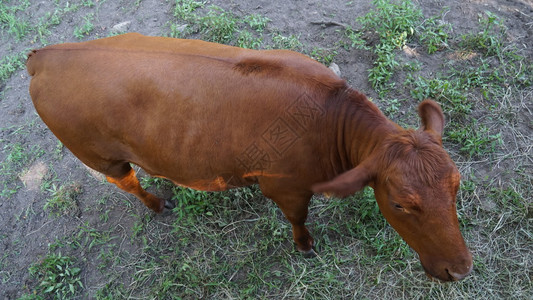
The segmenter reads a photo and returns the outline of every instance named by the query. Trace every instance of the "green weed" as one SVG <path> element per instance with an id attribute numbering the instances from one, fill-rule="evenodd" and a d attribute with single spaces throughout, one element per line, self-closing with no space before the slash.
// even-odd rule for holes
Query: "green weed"
<path id="1" fill-rule="evenodd" d="M 24 68 L 25 68 L 25 53 L 20 53 L 13 55 L 7 55 L 3 57 L 0 61 L 0 85 L 6 80 L 11 77 L 13 73 Z"/>
<path id="2" fill-rule="evenodd" d="M 432 54 L 444 48 L 448 47 L 447 43 L 450 30 L 451 32 L 451 25 L 443 23 L 439 23 L 438 18 L 441 18 L 443 16 L 435 16 L 427 19 L 419 26 L 421 30 L 417 29 L 417 33 L 421 42 L 427 47 L 428 54 Z"/>
<path id="3" fill-rule="evenodd" d="M 395 46 L 391 44 L 387 44 L 383 43 L 376 46 L 375 51 L 377 57 L 373 64 L 374 66 L 373 68 L 369 69 L 369 73 L 368 77 L 370 82 L 375 90 L 382 96 L 389 92 L 394 86 L 390 81 L 395 69 L 399 66 L 399 62 L 395 59 L 396 55 L 394 52 Z"/>
<path id="4" fill-rule="evenodd" d="M 194 13 L 196 9 L 201 8 L 205 5 L 205 2 L 196 1 L 192 0 L 176 0 L 176 4 L 174 10 L 174 16 L 182 20 L 187 21 L 195 21 L 197 17 Z"/>
<path id="5" fill-rule="evenodd" d="M 351 42 L 350 46 L 357 48 L 355 49 L 367 50 L 371 50 L 371 47 L 367 46 L 367 42 L 363 37 L 363 33 L 358 31 L 355 31 L 351 26 L 347 26 L 347 27 L 344 34 Z M 347 48 L 349 47 L 344 47 Z"/>
<path id="6" fill-rule="evenodd" d="M 146 189 L 150 187 L 155 185 L 156 190 L 157 189 L 174 187 L 174 183 L 173 185 L 169 180 L 162 178 L 158 177 L 144 176 L 140 178 L 140 183 L 143 188 Z"/>
<path id="7" fill-rule="evenodd" d="M 479 15 L 479 24 L 482 26 L 481 31 L 475 34 L 467 34 L 462 37 L 463 41 L 461 44 L 464 48 L 475 50 L 483 53 L 488 56 L 493 55 L 501 56 L 504 42 L 505 28 L 502 21 L 499 17 L 486 10 L 485 15 Z"/>
<path id="8" fill-rule="evenodd" d="M 400 260 L 411 254 L 409 248 L 401 238 L 387 223 L 385 219 L 380 212 L 372 189 L 368 187 L 353 197 L 352 202 L 355 207 L 353 208 L 355 213 L 352 220 L 348 221 L 349 230 L 356 236 L 366 242 L 377 253 L 370 258 L 376 261 L 384 257 L 396 257 Z"/>
<path id="9" fill-rule="evenodd" d="M 96 247 L 110 244 L 112 240 L 116 238 L 111 235 L 111 230 L 107 231 L 103 231 L 92 227 L 86 222 L 79 226 L 79 230 L 74 234 L 72 236 L 68 237 L 67 244 L 70 248 L 75 249 L 83 248 L 89 251 Z"/>
<path id="10" fill-rule="evenodd" d="M 64 13 L 64 11 L 60 9 L 57 9 L 53 12 L 49 12 L 43 17 L 39 19 L 38 23 L 34 26 L 34 30 L 36 34 L 34 41 L 38 38 L 42 44 L 48 44 L 46 37 L 51 34 L 50 27 L 58 25 L 61 23 L 61 18 Z"/>
<path id="11" fill-rule="evenodd" d="M 56 9 L 52 12 L 47 12 L 45 16 L 40 17 L 37 22 L 34 22 L 32 17 L 29 21 L 27 15 L 18 12 L 26 12 L 30 4 L 30 0 L 25 0 L 23 1 L 18 1 L 18 5 L 7 6 L 9 4 L 0 3 L 0 28 L 15 37 L 16 40 L 21 41 L 27 36 L 32 33 L 36 34 L 32 41 L 34 42 L 38 39 L 44 44 L 46 44 L 46 37 L 51 34 L 50 29 L 53 26 L 60 24 L 62 16 L 67 13 L 78 9 L 79 5 L 69 5 L 68 2 L 62 10 L 56 2 Z"/>
<path id="12" fill-rule="evenodd" d="M 96 299 L 99 300 L 110 300 L 126 298 L 127 296 L 127 291 L 126 287 L 122 284 L 111 281 L 111 282 L 106 283 L 105 286 L 96 292 Z"/>
<path id="13" fill-rule="evenodd" d="M 220 43 L 228 43 L 233 40 L 237 27 L 237 19 L 230 13 L 225 11 L 220 8 L 216 7 L 212 7 L 209 11 L 206 16 L 199 18 L 200 29 L 203 34 L 204 38 L 209 41 Z"/>
<path id="14" fill-rule="evenodd" d="M 92 7 L 95 5 L 93 1 L 94 0 L 82 0 L 81 3 L 83 6 L 91 8 Z"/>
<path id="15" fill-rule="evenodd" d="M 416 80 L 412 75 L 408 75 L 406 82 L 406 85 L 410 86 L 411 95 L 416 99 L 420 101 L 429 98 L 433 99 L 441 103 L 444 107 L 445 111 L 451 114 L 451 115 L 462 116 L 469 114 L 472 109 L 472 105 L 466 96 L 466 88 L 459 82 L 453 78 L 449 80 L 441 77 L 431 79 L 424 77 L 418 77 Z"/>
<path id="16" fill-rule="evenodd" d="M 29 149 L 20 143 L 6 144 L 2 150 L 6 154 L 6 158 L 0 164 L 0 174 L 6 179 L 2 181 L 0 196 L 8 198 L 19 190 L 21 186 L 17 178 L 18 175 L 21 174 L 23 169 L 29 165 L 37 158 L 43 155 L 44 151 L 37 145 L 35 145 Z"/>
<path id="17" fill-rule="evenodd" d="M 18 5 L 9 6 L 5 3 L 0 3 L 0 28 L 7 31 L 8 33 L 12 35 L 19 41 L 23 39 L 27 35 L 30 30 L 30 24 L 25 20 L 17 16 L 17 11 L 24 11 L 30 4 L 28 0 L 19 1 Z"/>
<path id="18" fill-rule="evenodd" d="M 303 49 L 303 45 L 299 40 L 299 38 L 295 35 L 285 36 L 280 33 L 274 33 L 272 37 L 272 41 L 273 45 L 271 46 L 275 49 L 286 49 L 296 51 L 300 51 Z"/>
<path id="19" fill-rule="evenodd" d="M 56 299 L 69 299 L 80 292 L 83 287 L 80 276 L 81 269 L 75 266 L 76 261 L 68 256 L 63 256 L 60 252 L 56 254 L 51 253 L 44 257 L 40 262 L 33 265 L 29 268 L 30 275 L 39 281 L 39 283 L 36 292 L 43 295 L 48 295 Z"/>
<path id="20" fill-rule="evenodd" d="M 90 32 L 94 29 L 94 25 L 92 22 L 94 19 L 94 14 L 91 13 L 84 17 L 85 22 L 81 25 L 74 28 L 74 30 L 73 34 L 76 38 L 81 39 L 90 34 Z"/>
<path id="21" fill-rule="evenodd" d="M 397 58 L 397 51 L 402 48 L 416 35 L 427 48 L 428 53 L 433 53 L 447 46 L 449 26 L 438 22 L 438 16 L 431 17 L 423 21 L 422 11 L 410 1 L 406 0 L 397 1 L 387 0 L 373 0 L 375 8 L 365 15 L 356 19 L 363 27 L 358 32 L 348 25 L 345 31 L 345 36 L 351 41 L 351 46 L 363 50 L 371 50 L 375 56 L 373 67 L 369 69 L 368 79 L 374 89 L 382 97 L 391 91 L 395 84 L 391 81 L 392 77 L 401 65 Z"/>
<path id="22" fill-rule="evenodd" d="M 523 221 L 527 218 L 528 206 L 528 202 L 524 196 L 523 192 L 519 191 L 516 187 L 520 185 L 514 184 L 503 188 L 498 186 L 498 188 L 494 187 L 490 188 L 489 193 L 489 197 L 493 199 L 493 201 L 497 203 L 501 206 L 502 210 L 510 212 L 514 212 L 518 217 L 516 221 Z"/>
<path id="23" fill-rule="evenodd" d="M 461 127 L 448 130 L 445 136 L 450 140 L 460 145 L 460 149 L 461 153 L 469 157 L 481 157 L 487 154 L 494 153 L 498 146 L 502 144 L 501 133 L 494 134 L 490 134 L 488 129 L 483 125 L 479 125 L 475 122 L 467 126 Z"/>
<path id="24" fill-rule="evenodd" d="M 362 25 L 364 30 L 375 31 L 379 38 L 380 44 L 387 44 L 399 48 L 403 47 L 406 43 L 409 37 L 414 34 L 415 28 L 422 17 L 422 13 L 420 9 L 414 6 L 413 2 L 406 0 L 399 1 L 381 0 L 374 0 L 373 4 L 376 8 L 364 16 L 357 19 Z"/>
<path id="25" fill-rule="evenodd" d="M 252 49 L 259 49 L 261 46 L 263 42 L 262 38 L 255 37 L 254 34 L 246 30 L 241 30 L 238 37 L 237 41 L 236 46 L 243 48 Z"/>
<path id="26" fill-rule="evenodd" d="M 48 169 L 48 170 L 42 179 L 42 181 L 40 185 L 40 191 L 43 192 L 43 193 L 53 189 L 53 185 L 58 182 L 60 181 L 57 174 L 54 169 L 52 164 L 49 164 Z"/>
<path id="27" fill-rule="evenodd" d="M 176 206 L 173 211 L 177 216 L 177 220 L 188 219 L 193 218 L 197 215 L 202 214 L 202 215 L 211 216 L 212 214 L 211 210 L 213 206 L 212 202 L 212 198 L 208 192 L 198 191 L 188 188 L 177 187 L 173 189 L 173 200 Z"/>
<path id="28" fill-rule="evenodd" d="M 76 199 L 77 196 L 83 192 L 80 185 L 76 183 L 69 184 L 67 185 L 63 185 L 58 188 L 55 183 L 51 183 L 53 184 L 46 191 L 50 193 L 50 198 L 47 199 L 44 209 L 56 217 L 69 212 L 77 208 Z"/>
<path id="29" fill-rule="evenodd" d="M 383 111 L 384 111 L 386 115 L 390 118 L 394 118 L 400 111 L 400 109 L 402 105 L 402 103 L 406 101 L 405 99 L 390 99 L 386 101 L 386 106 Z"/>
<path id="30" fill-rule="evenodd" d="M 253 30 L 255 30 L 260 33 L 264 31 L 265 28 L 270 20 L 269 18 L 262 16 L 258 14 L 252 14 L 244 17 L 244 22 L 248 24 Z"/>
<path id="31" fill-rule="evenodd" d="M 393 2 L 388 0 L 374 0 L 373 3 L 376 8 L 364 16 L 356 19 L 363 26 L 362 31 L 368 31 L 376 34 L 378 41 L 372 50 L 376 56 L 373 66 L 369 71 L 369 80 L 376 91 L 382 96 L 388 92 L 393 86 L 390 80 L 395 70 L 399 65 L 396 59 L 395 49 L 402 48 L 413 34 L 418 23 L 422 16 L 421 10 L 413 5 L 410 1 L 405 0 L 397 2 Z M 346 34 L 357 48 L 367 48 L 361 40 L 361 34 L 354 32 L 352 28 L 348 28 Z"/>
<path id="32" fill-rule="evenodd" d="M 329 66 L 333 61 L 336 55 L 338 54 L 336 50 L 326 49 L 314 47 L 310 54 L 312 58 L 322 63 L 327 66 Z"/>
<path id="33" fill-rule="evenodd" d="M 64 148 L 64 146 L 62 142 L 58 140 L 55 148 L 53 154 L 55 158 L 59 160 L 62 159 L 63 152 Z"/>
<path id="34" fill-rule="evenodd" d="M 184 38 L 191 34 L 197 33 L 201 34 L 202 39 L 214 42 L 228 44 L 233 44 L 240 47 L 252 49 L 257 49 L 261 47 L 263 40 L 261 35 L 270 19 L 257 14 L 248 15 L 238 18 L 232 13 L 216 6 L 210 6 L 200 12 L 199 10 L 204 8 L 205 2 L 201 2 L 190 0 L 177 0 L 174 10 L 174 15 L 179 21 L 186 22 L 186 24 L 171 24 L 170 36 Z M 255 34 L 248 29 L 252 29 Z"/>
<path id="35" fill-rule="evenodd" d="M 135 216 L 137 217 L 137 221 L 133 224 L 132 231 L 132 240 L 136 237 L 140 235 L 144 230 L 146 226 L 146 224 L 150 222 L 152 220 L 151 219 L 149 215 L 146 215 L 142 216 Z"/>

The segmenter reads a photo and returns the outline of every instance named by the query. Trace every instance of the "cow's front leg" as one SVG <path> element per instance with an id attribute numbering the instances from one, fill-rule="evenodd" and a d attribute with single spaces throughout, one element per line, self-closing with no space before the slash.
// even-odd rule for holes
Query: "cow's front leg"
<path id="1" fill-rule="evenodd" d="M 292 226 L 293 239 L 299 252 L 300 252 L 306 257 L 312 257 L 316 256 L 316 252 L 313 249 L 314 241 L 305 225 L 308 213 L 308 206 L 311 196 L 278 196 L 272 197 L 272 199 L 282 211 Z"/>

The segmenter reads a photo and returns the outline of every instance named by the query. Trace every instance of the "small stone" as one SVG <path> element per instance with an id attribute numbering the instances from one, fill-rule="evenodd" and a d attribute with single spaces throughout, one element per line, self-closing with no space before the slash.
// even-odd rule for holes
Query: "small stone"
<path id="1" fill-rule="evenodd" d="M 183 25 L 176 26 L 176 31 L 181 32 L 179 33 L 183 33 L 187 27 L 188 26 L 187 24 L 183 24 Z"/>
<path id="2" fill-rule="evenodd" d="M 119 23 L 113 26 L 112 25 L 111 31 L 114 32 L 125 32 L 128 28 L 131 23 L 131 21 L 126 21 Z"/>
<path id="3" fill-rule="evenodd" d="M 329 69 L 333 71 L 336 75 L 340 77 L 341 76 L 341 72 L 339 66 L 335 63 L 332 62 L 329 67 Z"/>
<path id="4" fill-rule="evenodd" d="M 23 182 L 27 189 L 35 191 L 39 190 L 43 179 L 46 175 L 48 171 L 47 165 L 43 161 L 38 161 L 31 166 L 25 173 L 20 176 L 20 180 Z"/>

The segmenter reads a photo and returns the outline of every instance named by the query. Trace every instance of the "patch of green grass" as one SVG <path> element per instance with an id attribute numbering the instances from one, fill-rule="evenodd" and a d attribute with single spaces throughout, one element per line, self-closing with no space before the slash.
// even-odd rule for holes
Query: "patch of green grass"
<path id="1" fill-rule="evenodd" d="M 56 299 L 69 299 L 77 294 L 84 288 L 80 276 L 81 269 L 75 266 L 76 264 L 76 260 L 67 256 L 63 256 L 60 252 L 56 254 L 54 253 L 47 254 L 40 262 L 34 264 L 29 268 L 29 272 L 32 277 L 38 280 L 39 284 L 35 292 L 36 292 L 42 295 L 47 295 Z"/>
<path id="2" fill-rule="evenodd" d="M 237 38 L 236 46 L 243 48 L 252 49 L 259 49 L 263 43 L 263 39 L 259 37 L 256 37 L 254 34 L 247 30 L 241 30 L 239 33 L 238 40 Z"/>
<path id="3" fill-rule="evenodd" d="M 19 53 L 20 54 L 8 55 L 4 56 L 0 61 L 0 85 L 6 80 L 11 77 L 12 74 L 17 71 L 25 68 L 25 54 Z"/>
<path id="4" fill-rule="evenodd" d="M 25 0 L 20 2 L 19 0 L 18 5 L 14 5 L 8 6 L 8 3 L 0 3 L 0 28 L 1 28 L 13 36 L 19 41 L 23 39 L 30 31 L 30 24 L 25 20 L 17 16 L 17 12 L 22 11 L 28 8 L 30 4 L 29 0 Z"/>
<path id="5" fill-rule="evenodd" d="M 55 188 L 52 186 L 56 183 L 60 182 L 60 181 L 56 172 L 54 169 L 52 164 L 49 164 L 47 172 L 46 172 L 42 178 L 42 180 L 40 186 L 40 191 L 44 193 Z"/>
<path id="6" fill-rule="evenodd" d="M 174 187 L 174 183 L 173 185 L 169 180 L 162 178 L 158 177 L 144 176 L 140 178 L 140 183 L 143 188 L 146 189 L 154 185 L 156 189 L 167 188 L 169 188 Z"/>
<path id="7" fill-rule="evenodd" d="M 402 103 L 406 101 L 405 99 L 390 99 L 386 102 L 386 106 L 383 110 L 386 115 L 390 118 L 392 119 L 397 115 L 400 113 L 400 108 L 401 110 Z"/>
<path id="8" fill-rule="evenodd" d="M 413 97 L 418 100 L 421 101 L 428 98 L 434 99 L 443 105 L 445 111 L 451 115 L 462 116 L 469 114 L 472 109 L 472 104 L 466 96 L 467 94 L 466 89 L 463 84 L 456 79 L 452 78 L 448 79 L 438 76 L 432 79 L 425 77 L 415 77 L 409 74 L 405 84 L 410 86 L 410 92 Z"/>
<path id="9" fill-rule="evenodd" d="M 61 9 L 57 9 L 52 12 L 48 12 L 45 16 L 40 18 L 36 25 L 34 26 L 34 30 L 36 35 L 35 42 L 38 38 L 43 45 L 48 43 L 46 38 L 51 34 L 50 28 L 57 25 L 61 24 L 61 19 L 65 11 Z"/>
<path id="10" fill-rule="evenodd" d="M 50 28 L 61 23 L 61 18 L 67 13 L 75 11 L 79 8 L 80 4 L 74 4 L 66 3 L 62 9 L 57 2 L 55 5 L 55 9 L 36 19 L 27 13 L 30 2 L 29 0 L 22 1 L 18 1 L 18 4 L 9 5 L 9 4 L 17 1 L 7 1 L 7 3 L 0 3 L 0 28 L 8 33 L 19 41 L 25 40 L 28 36 L 35 35 L 32 38 L 32 43 L 34 43 L 38 40 L 43 44 L 47 44 L 46 37 L 51 34 Z"/>
<path id="11" fill-rule="evenodd" d="M 336 50 L 320 48 L 316 47 L 313 49 L 310 54 L 311 58 L 312 58 L 322 63 L 327 66 L 331 64 L 338 53 Z"/>
<path id="12" fill-rule="evenodd" d="M 393 85 L 390 81 L 395 69 L 399 64 L 395 58 L 396 54 L 394 50 L 403 47 L 414 33 L 417 25 L 422 16 L 421 10 L 413 5 L 411 1 L 405 0 L 395 2 L 388 0 L 374 0 L 373 3 L 375 7 L 372 11 L 356 20 L 363 26 L 362 31 L 376 32 L 378 41 L 373 50 L 377 59 L 373 62 L 374 67 L 369 70 L 369 80 L 376 91 L 383 95 L 391 89 Z M 348 34 L 354 45 L 361 45 L 360 40 L 360 35 L 355 34 L 350 27 Z"/>
<path id="13" fill-rule="evenodd" d="M 17 185 L 17 186 L 8 185 L 7 183 L 4 183 L 2 189 L 2 191 L 0 191 L 0 196 L 4 198 L 8 198 L 17 193 L 17 192 L 20 188 L 21 187 Z"/>
<path id="14" fill-rule="evenodd" d="M 440 50 L 448 47 L 447 43 L 449 35 L 449 32 L 451 32 L 451 25 L 439 21 L 438 19 L 442 18 L 442 12 L 440 16 L 434 16 L 427 19 L 418 27 L 423 27 L 422 30 L 417 30 L 417 33 L 421 42 L 426 46 L 428 54 L 432 54 Z"/>
<path id="15" fill-rule="evenodd" d="M 219 193 L 205 193 L 184 189 L 174 189 L 173 201 L 179 207 L 169 215 L 154 215 L 130 195 L 92 197 L 86 193 L 78 196 L 97 205 L 87 204 L 80 220 L 72 218 L 74 233 L 64 237 L 59 236 L 50 246 L 51 250 L 86 259 L 88 272 L 79 272 L 80 281 L 92 285 L 83 292 L 78 285 L 73 295 L 67 290 L 67 298 L 125 299 L 135 297 L 141 299 L 257 299 L 364 299 L 368 298 L 429 299 L 460 298 L 485 299 L 528 299 L 532 289 L 528 268 L 531 264 L 531 176 L 528 163 L 530 139 L 528 135 L 530 94 L 533 70 L 531 61 L 503 40 L 503 48 L 489 51 L 454 37 L 438 19 L 422 18 L 407 36 L 408 45 L 426 59 L 406 58 L 397 46 L 383 50 L 382 72 L 374 74 L 385 78 L 391 69 L 389 83 L 396 83 L 380 106 L 389 117 L 408 119 L 402 108 L 415 104 L 402 102 L 410 95 L 418 100 L 433 96 L 442 104 L 448 121 L 444 139 L 463 176 L 458 202 L 458 214 L 462 232 L 474 255 L 474 273 L 463 281 L 447 284 L 429 282 L 416 256 L 380 215 L 370 188 L 348 199 L 312 198 L 308 226 L 317 243 L 319 258 L 305 259 L 294 249 L 290 225 L 276 206 L 262 196 L 256 186 Z M 287 48 L 305 52 L 325 63 L 334 58 L 328 50 L 332 45 L 308 45 L 293 32 L 281 34 L 269 24 L 261 29 L 245 16 L 237 16 L 231 44 L 251 48 Z M 179 34 L 184 37 L 204 38 L 200 21 L 213 8 L 205 1 L 177 1 L 180 16 L 174 23 L 175 28 L 186 25 Z M 22 158 L 33 151 L 25 142 L 19 142 L 21 149 L 6 146 L 2 157 L 14 179 L 33 161 Z M 373 28 L 364 31 L 346 29 L 347 45 L 366 51 L 375 51 L 380 41 Z M 438 70 L 428 75 L 427 59 L 453 58 L 453 51 L 474 52 L 472 57 L 442 61 Z M 23 299 L 52 299 L 53 295 L 43 293 L 39 284 L 30 280 L 25 288 L 34 294 L 23 295 Z M 31 27 L 23 39 L 31 39 L 33 33 L 46 38 L 53 29 L 49 18 L 32 20 L 43 24 L 40 35 Z M 2 138 L 11 141 L 11 132 L 18 137 L 34 131 L 25 126 L 2 131 Z M 167 188 L 168 180 L 141 178 L 142 185 L 154 189 Z M 60 7 L 50 18 L 60 19 L 64 13 L 83 7 L 80 1 L 67 7 Z M 53 156 L 55 166 L 62 146 L 48 145 L 47 159 Z M 18 253 L 16 249 L 0 257 L 0 265 L 9 264 Z M 443 49 L 450 52 L 425 58 L 426 53 Z M 2 280 L 9 282 L 14 272 L 0 272 Z M 499 36 L 499 27 L 494 25 L 487 36 Z M 12 243 L 22 247 L 25 240 L 15 236 Z M 48 189 L 58 182 L 53 177 L 43 188 Z M 17 223 L 26 221 L 21 212 Z M 16 181 L 10 181 L 8 188 L 16 187 Z M 0 174 L 2 184 L 6 179 L 6 174 Z M 484 174 L 477 178 L 468 172 Z M 223 11 L 214 9 L 214 17 Z M 194 8 L 187 12 L 184 4 Z"/>
<path id="16" fill-rule="evenodd" d="M 62 142 L 58 140 L 55 148 L 54 149 L 53 156 L 57 159 L 59 160 L 62 159 L 63 155 L 63 151 L 65 147 L 64 146 Z"/>
<path id="17" fill-rule="evenodd" d="M 107 223 L 109 220 L 109 213 L 110 213 L 112 209 L 112 205 L 109 200 L 109 196 L 107 195 L 102 195 L 97 201 L 97 206 L 89 209 L 93 210 L 100 214 L 99 215 L 99 221 L 102 223 Z"/>
<path id="18" fill-rule="evenodd" d="M 302 51 L 303 47 L 303 45 L 300 41 L 298 36 L 292 34 L 288 36 L 283 35 L 280 33 L 274 33 L 272 36 L 272 47 L 275 49 L 284 49 L 296 51 Z"/>
<path id="19" fill-rule="evenodd" d="M 380 0 L 374 0 L 373 4 L 376 8 L 364 16 L 358 18 L 358 22 L 362 24 L 364 30 L 370 30 L 375 31 L 379 38 L 379 43 L 391 45 L 397 48 L 403 47 L 406 43 L 409 37 L 414 34 L 415 28 L 422 17 L 422 13 L 420 9 L 414 5 L 411 1 L 405 0 L 400 1 Z"/>
<path id="20" fill-rule="evenodd" d="M 178 187 L 173 189 L 173 203 L 176 203 L 176 207 L 172 210 L 176 215 L 178 221 L 194 218 L 199 214 L 210 216 L 212 215 L 213 201 L 214 200 L 211 193 L 201 191 L 197 191 L 189 188 L 182 188 Z"/>
<path id="21" fill-rule="evenodd" d="M 82 0 L 81 2 L 81 6 L 82 4 L 83 6 L 91 8 L 92 7 L 95 5 L 93 1 L 94 0 Z"/>
<path id="22" fill-rule="evenodd" d="M 347 26 L 347 27 L 344 34 L 351 42 L 350 47 L 355 47 L 356 49 L 367 50 L 371 50 L 371 47 L 367 46 L 367 42 L 363 37 L 363 33 L 359 31 L 355 31 L 351 26 Z M 349 46 L 345 44 L 345 48 L 347 49 L 350 48 L 346 46 Z"/>
<path id="23" fill-rule="evenodd" d="M 69 236 L 64 237 L 58 240 L 54 243 L 49 246 L 51 251 L 68 246 L 70 250 L 83 249 L 86 251 L 90 251 L 99 247 L 105 247 L 109 246 L 112 247 L 112 241 L 117 237 L 112 235 L 113 230 L 101 230 L 93 227 L 87 222 L 83 222 L 85 223 L 79 225 L 76 232 Z"/>
<path id="24" fill-rule="evenodd" d="M 179 19 L 186 21 L 194 21 L 196 18 L 196 14 L 193 13 L 197 10 L 196 9 L 204 7 L 205 3 L 206 2 L 191 0 L 176 0 L 176 2 L 174 10 L 174 16 L 178 18 Z"/>
<path id="25" fill-rule="evenodd" d="M 377 57 L 373 64 L 375 66 L 369 70 L 368 78 L 374 89 L 382 96 L 383 96 L 387 93 L 393 88 L 395 84 L 390 81 L 395 69 L 400 65 L 396 58 L 396 54 L 393 50 L 397 48 L 392 44 L 387 44 L 383 43 L 376 46 L 374 52 L 377 56 Z"/>
<path id="26" fill-rule="evenodd" d="M 385 219 L 380 212 L 372 189 L 368 187 L 350 199 L 354 206 L 354 217 L 346 223 L 355 236 L 360 238 L 368 244 L 375 253 L 371 258 L 372 261 L 377 261 L 385 257 L 389 259 L 395 257 L 400 261 L 411 253 L 408 246 L 394 230 L 387 223 Z"/>
<path id="27" fill-rule="evenodd" d="M 461 45 L 466 48 L 479 51 L 489 56 L 494 55 L 501 56 L 504 43 L 504 38 L 506 30 L 501 19 L 493 13 L 486 11 L 485 15 L 479 14 L 479 23 L 481 27 L 481 31 L 477 33 L 466 34 L 462 38 L 463 40 Z"/>
<path id="28" fill-rule="evenodd" d="M 122 284 L 118 284 L 114 282 L 109 282 L 104 285 L 104 287 L 98 290 L 95 295 L 97 300 L 107 300 L 122 299 L 127 298 L 127 293 L 128 295 L 127 288 Z"/>
<path id="29" fill-rule="evenodd" d="M 206 40 L 218 43 L 228 43 L 234 39 L 234 36 L 237 29 L 237 20 L 234 15 L 230 13 L 225 11 L 219 7 L 213 6 L 206 15 L 202 17 L 198 20 L 200 27 L 203 36 Z"/>
<path id="30" fill-rule="evenodd" d="M 94 24 L 91 22 L 93 21 L 95 17 L 93 13 L 87 15 L 83 18 L 85 21 L 84 23 L 74 28 L 74 30 L 73 34 L 76 38 L 81 39 L 90 34 L 94 28 Z"/>
<path id="31" fill-rule="evenodd" d="M 44 204 L 44 209 L 56 217 L 65 214 L 69 213 L 77 208 L 76 199 L 77 196 L 83 192 L 80 185 L 76 183 L 73 183 L 57 187 L 55 183 L 52 184 L 47 190 L 51 196 L 47 200 L 45 206 Z"/>
<path id="32" fill-rule="evenodd" d="M 500 210 L 512 214 L 512 222 L 527 222 L 528 215 L 529 211 L 532 207 L 531 203 L 526 200 L 527 187 L 525 192 L 524 190 L 523 184 L 515 182 L 513 179 L 507 186 L 490 187 L 488 193 L 488 197 L 494 201 L 499 206 Z"/>
<path id="33" fill-rule="evenodd" d="M 137 237 L 142 234 L 146 227 L 146 224 L 150 222 L 151 221 L 151 217 L 148 215 L 141 216 L 137 216 L 135 215 L 137 219 L 135 223 L 133 224 L 132 229 L 132 235 L 131 239 L 133 240 Z"/>
<path id="34" fill-rule="evenodd" d="M 22 186 L 17 178 L 24 168 L 28 166 L 37 158 L 43 155 L 44 151 L 37 145 L 35 145 L 29 149 L 24 145 L 20 143 L 15 143 L 11 144 L 6 144 L 2 150 L 6 155 L 5 159 L 0 164 L 0 174 L 5 178 L 2 181 L 0 196 L 8 198 L 19 190 Z"/>
<path id="35" fill-rule="evenodd" d="M 383 97 L 395 85 L 390 82 L 391 78 L 399 64 L 397 60 L 395 50 L 403 47 L 414 33 L 417 25 L 422 17 L 422 12 L 409 1 L 405 0 L 400 1 L 380 0 L 374 0 L 372 4 L 376 7 L 362 17 L 357 18 L 357 22 L 361 24 L 362 28 L 360 32 L 356 31 L 351 27 L 346 28 L 345 35 L 350 39 L 352 47 L 357 47 L 358 49 L 371 50 L 376 57 L 372 67 L 369 71 L 368 79 L 376 91 Z M 375 46 L 371 47 L 367 46 L 372 38 L 376 39 Z M 362 33 L 367 32 L 371 35 L 367 36 Z"/>
<path id="36" fill-rule="evenodd" d="M 382 97 L 389 93 L 396 84 L 390 80 L 401 65 L 397 58 L 399 50 L 405 47 L 407 43 L 416 36 L 427 48 L 428 53 L 433 53 L 447 46 L 448 33 L 450 26 L 438 22 L 439 16 L 435 16 L 424 20 L 421 9 L 408 0 L 373 0 L 374 8 L 364 16 L 357 18 L 357 22 L 363 27 L 359 30 L 354 30 L 350 25 L 345 29 L 345 36 L 351 41 L 351 46 L 363 50 L 371 50 L 375 57 L 372 68 L 368 72 L 368 79 L 374 89 Z"/>
<path id="37" fill-rule="evenodd" d="M 483 125 L 479 125 L 475 122 L 466 126 L 462 126 L 458 128 L 449 129 L 445 134 L 446 138 L 460 145 L 460 149 L 461 153 L 470 158 L 474 157 L 477 158 L 481 157 L 487 154 L 494 153 L 499 146 L 503 143 L 501 137 L 501 133 L 494 134 L 490 134 L 488 129 Z"/>
<path id="38" fill-rule="evenodd" d="M 170 36 L 175 37 L 185 38 L 193 34 L 200 34 L 203 40 L 226 44 L 232 44 L 243 48 L 256 49 L 260 48 L 263 42 L 262 34 L 267 24 L 271 20 L 258 14 L 246 15 L 242 17 L 237 17 L 234 14 L 214 5 L 204 8 L 206 2 L 202 2 L 191 0 L 176 0 L 176 4 L 174 10 L 174 15 L 177 19 L 178 23 L 171 23 Z"/>
<path id="39" fill-rule="evenodd" d="M 267 25 L 271 20 L 268 18 L 258 14 L 253 14 L 245 16 L 244 21 L 246 23 L 254 30 L 255 30 L 260 33 L 263 32 Z"/>

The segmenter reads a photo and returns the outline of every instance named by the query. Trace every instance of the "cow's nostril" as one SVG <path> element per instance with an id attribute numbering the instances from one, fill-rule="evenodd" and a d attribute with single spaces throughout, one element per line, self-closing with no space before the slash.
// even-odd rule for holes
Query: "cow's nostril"
<path id="1" fill-rule="evenodd" d="M 469 275 L 472 271 L 472 265 L 470 265 L 465 273 L 459 273 L 451 271 L 448 269 L 446 269 L 446 270 L 450 277 L 453 281 L 458 281 L 463 279 Z"/>

